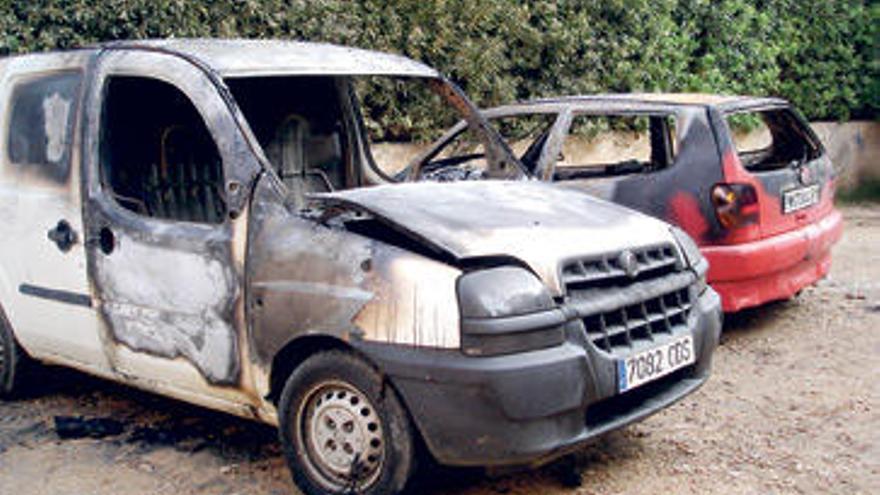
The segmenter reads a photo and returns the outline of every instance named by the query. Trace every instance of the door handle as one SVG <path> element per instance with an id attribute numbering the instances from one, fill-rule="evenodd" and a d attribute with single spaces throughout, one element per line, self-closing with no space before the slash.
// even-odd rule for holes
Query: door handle
<path id="1" fill-rule="evenodd" d="M 47 232 L 47 236 L 50 241 L 54 242 L 60 251 L 67 252 L 78 242 L 78 236 L 76 232 L 66 220 L 63 219 L 58 222 L 56 226 Z"/>

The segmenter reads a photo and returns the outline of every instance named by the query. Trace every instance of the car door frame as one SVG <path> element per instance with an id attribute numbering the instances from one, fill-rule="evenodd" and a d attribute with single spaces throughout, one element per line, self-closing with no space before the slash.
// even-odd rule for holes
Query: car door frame
<path id="1" fill-rule="evenodd" d="M 260 399 L 253 392 L 256 386 L 246 366 L 250 361 L 244 291 L 248 204 L 251 186 L 262 168 L 248 138 L 249 133 L 220 78 L 198 62 L 175 53 L 152 49 L 115 48 L 111 46 L 100 51 L 93 61 L 87 86 L 83 124 L 83 200 L 88 269 L 101 320 L 105 351 L 110 366 L 118 379 L 137 386 L 243 416 L 251 416 Z M 227 216 L 221 224 L 214 225 L 146 217 L 119 205 L 102 183 L 100 168 L 100 136 L 107 81 L 116 76 L 140 77 L 169 83 L 183 93 L 197 110 L 216 145 L 223 164 Z M 210 303 L 197 300 L 203 293 L 195 290 L 191 311 L 211 303 L 208 313 L 212 318 L 202 337 L 217 337 L 213 329 L 222 327 L 221 337 L 225 340 L 222 359 L 209 350 L 201 354 L 197 343 L 187 345 L 184 338 L 169 338 L 177 328 L 186 328 L 174 310 L 150 308 L 144 303 L 131 301 L 132 289 L 120 290 L 119 280 L 109 284 L 115 266 L 106 260 L 128 248 L 130 257 L 138 252 L 133 245 L 162 261 L 163 251 L 186 253 L 186 259 L 203 267 L 208 276 L 200 281 L 216 296 Z M 165 268 L 150 283 L 139 282 L 148 295 L 152 284 L 156 291 L 175 290 L 173 270 Z M 135 331 L 152 327 L 155 331 L 142 340 Z"/>

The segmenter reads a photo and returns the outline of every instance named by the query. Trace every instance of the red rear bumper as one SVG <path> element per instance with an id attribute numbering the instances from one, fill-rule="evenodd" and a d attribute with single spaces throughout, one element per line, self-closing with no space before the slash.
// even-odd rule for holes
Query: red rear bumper
<path id="1" fill-rule="evenodd" d="M 727 246 L 705 246 L 700 249 L 710 264 L 707 280 L 721 296 L 723 311 L 732 312 L 776 300 L 789 298 L 805 287 L 814 283 L 827 274 L 830 268 L 830 248 L 841 237 L 843 225 L 839 211 L 834 210 L 819 221 L 801 228 L 758 241 Z"/>

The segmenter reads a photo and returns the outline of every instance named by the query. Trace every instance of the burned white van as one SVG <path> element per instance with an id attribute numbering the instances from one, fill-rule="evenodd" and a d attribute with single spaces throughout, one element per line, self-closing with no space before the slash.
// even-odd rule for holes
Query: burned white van
<path id="1" fill-rule="evenodd" d="M 706 380 L 720 329 L 719 298 L 705 283 L 706 262 L 688 236 L 662 222 L 586 195 L 527 181 L 369 186 L 380 178 L 357 95 L 359 78 L 386 78 L 422 85 L 462 116 L 485 145 L 493 177 L 512 178 L 520 173 L 518 161 L 460 91 L 428 66 L 397 56 L 322 44 L 253 41 L 173 40 L 107 44 L 84 50 L 14 57 L 0 61 L 0 99 L 3 109 L 0 137 L 0 394 L 7 397 L 40 384 L 23 380 L 23 368 L 34 361 L 58 364 L 215 409 L 276 425 L 295 480 L 304 493 L 397 493 L 405 487 L 420 447 L 442 464 L 473 466 L 533 465 L 563 455 L 597 435 L 647 416 L 693 391 Z"/>

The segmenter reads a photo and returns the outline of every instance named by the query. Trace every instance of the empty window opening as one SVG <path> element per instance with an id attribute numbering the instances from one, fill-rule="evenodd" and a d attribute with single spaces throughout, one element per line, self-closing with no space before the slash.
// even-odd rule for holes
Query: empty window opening
<path id="1" fill-rule="evenodd" d="M 347 143 L 339 90 L 335 79 L 328 77 L 255 77 L 227 79 L 227 84 L 276 173 L 295 198 L 302 199 L 306 194 L 344 189 L 355 185 L 347 158 Z"/>
<path id="2" fill-rule="evenodd" d="M 225 217 L 226 208 L 223 196 L 222 161 L 216 146 L 198 111 L 182 92 L 170 84 L 157 80 L 134 77 L 115 77 L 110 79 L 106 91 L 100 150 L 102 176 L 105 186 L 120 205 L 134 212 L 150 217 L 192 222 L 221 223 Z"/>
<path id="3" fill-rule="evenodd" d="M 578 114 L 573 117 L 571 126 L 563 144 L 554 176 L 556 180 L 653 172 L 667 168 L 673 164 L 675 156 L 675 118 L 671 115 L 600 115 Z"/>
<path id="4" fill-rule="evenodd" d="M 769 171 L 803 163 L 818 158 L 821 148 L 805 124 L 788 109 L 776 109 L 764 111 L 736 113 L 728 116 L 727 121 L 732 133 L 734 144 L 740 159 L 747 170 L 754 171 Z"/>

